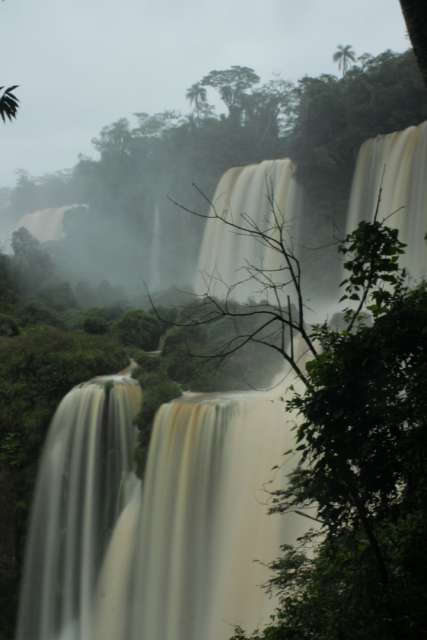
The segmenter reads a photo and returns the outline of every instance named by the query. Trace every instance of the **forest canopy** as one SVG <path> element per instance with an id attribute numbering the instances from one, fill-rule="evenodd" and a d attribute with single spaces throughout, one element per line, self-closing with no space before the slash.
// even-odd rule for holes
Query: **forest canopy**
<path id="1" fill-rule="evenodd" d="M 297 164 L 297 175 L 311 201 L 313 226 L 319 227 L 323 215 L 333 216 L 338 226 L 343 224 L 352 175 L 359 146 L 367 138 L 418 124 L 427 118 L 427 92 L 412 52 L 400 54 L 387 51 L 378 56 L 360 55 L 341 77 L 331 75 L 307 76 L 294 83 L 278 78 L 262 83 L 253 68 L 237 66 L 209 72 L 186 91 L 192 111 L 184 115 L 172 110 L 154 114 L 136 111 L 133 121 L 123 118 L 103 128 L 93 141 L 98 158 L 81 157 L 73 169 L 35 178 L 21 171 L 15 188 L 0 192 L 1 216 L 13 229 L 24 214 L 35 210 L 83 203 L 90 208 L 78 215 L 66 214 L 66 237 L 56 252 L 61 266 L 74 282 L 85 279 L 98 284 L 102 273 L 108 269 L 112 285 L 140 287 L 142 279 L 155 288 L 149 250 L 154 242 L 161 243 L 163 251 L 161 279 L 164 287 L 174 284 L 187 287 L 191 281 L 203 231 L 203 223 L 180 213 L 168 196 L 193 208 L 204 208 L 206 203 L 192 186 L 194 182 L 209 199 L 223 171 L 229 168 L 275 158 L 291 157 Z M 160 238 L 156 238 L 154 213 L 157 209 L 161 218 Z M 225 113 L 217 113 L 212 101 L 215 97 L 221 101 Z"/>

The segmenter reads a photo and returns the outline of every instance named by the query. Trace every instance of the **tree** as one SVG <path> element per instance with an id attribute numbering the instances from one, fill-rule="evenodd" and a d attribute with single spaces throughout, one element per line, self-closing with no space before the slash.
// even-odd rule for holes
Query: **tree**
<path id="1" fill-rule="evenodd" d="M 0 92 L 3 92 L 0 98 L 0 116 L 4 124 L 7 120 L 11 121 L 16 118 L 17 113 L 19 105 L 19 100 L 14 93 L 15 89 L 18 88 L 18 85 L 14 85 L 9 87 L 0 86 Z"/>
<path id="2" fill-rule="evenodd" d="M 424 354 L 426 349 L 427 291 L 425 284 L 412 291 L 405 288 L 397 260 L 402 248 L 396 233 L 375 222 L 358 228 L 344 246 L 349 277 L 346 283 L 348 297 L 359 304 L 375 269 L 377 279 L 370 295 L 374 323 L 363 322 L 349 331 L 349 321 L 359 309 L 348 310 L 346 327 L 340 331 L 323 325 L 317 333 L 323 351 L 306 366 L 310 386 L 291 400 L 290 407 L 298 410 L 301 420 L 297 432 L 297 447 L 302 457 L 299 467 L 292 473 L 286 490 L 275 494 L 273 511 L 296 513 L 317 521 L 318 531 L 313 531 L 293 547 L 284 547 L 280 558 L 272 564 L 273 576 L 269 585 L 280 597 L 277 613 L 267 627 L 251 636 L 254 640 L 362 640 L 367 637 L 419 639 L 425 634 L 427 603 L 425 569 L 427 558 L 422 541 L 427 531 L 426 497 L 427 493 L 427 475 L 425 464 L 427 449 L 426 401 L 424 391 L 427 372 Z M 380 259 L 373 258 L 375 249 L 366 244 L 369 238 L 382 246 Z M 235 640 L 247 637 L 242 630 L 237 630 Z"/>
<path id="3" fill-rule="evenodd" d="M 202 116 L 206 111 L 209 107 L 207 100 L 207 91 L 205 87 L 199 82 L 192 85 L 186 92 L 186 97 L 187 99 L 193 107 L 195 113 L 196 119 L 199 122 Z"/>
<path id="4" fill-rule="evenodd" d="M 35 238 L 31 234 L 25 227 L 22 227 L 12 233 L 12 241 L 11 243 L 14 254 L 11 265 L 13 276 L 20 291 L 25 294 L 33 294 L 48 283 L 54 273 L 54 267 L 50 256 L 43 248 L 40 242 Z"/>
<path id="5" fill-rule="evenodd" d="M 337 63 L 339 69 L 342 73 L 343 77 L 347 73 L 351 62 L 355 62 L 356 56 L 354 51 L 351 45 L 338 45 L 337 50 L 333 55 L 333 61 Z"/>
<path id="6" fill-rule="evenodd" d="M 322 541 L 313 533 L 304 541 L 318 548 L 314 559 L 296 547 L 285 549 L 283 558 L 276 563 L 276 586 L 287 603 L 280 614 L 280 624 L 272 625 L 260 637 L 267 639 L 320 638 L 324 640 L 360 639 L 374 634 L 383 639 L 398 638 L 409 628 L 408 638 L 421 638 L 425 617 L 425 579 L 411 563 L 411 542 L 418 538 L 417 525 L 427 532 L 424 502 L 427 490 L 427 431 L 425 394 L 427 334 L 422 329 L 427 319 L 427 290 L 424 285 L 413 292 L 404 287 L 406 274 L 399 269 L 399 259 L 404 250 L 397 231 L 378 219 L 380 194 L 373 222 L 362 222 L 340 246 L 348 276 L 342 284 L 344 291 L 341 329 L 323 325 L 310 327 L 304 318 L 305 304 L 301 281 L 301 268 L 288 236 L 286 220 L 277 211 L 271 194 L 271 218 L 261 227 L 244 213 L 237 222 L 211 205 L 209 218 L 228 227 L 231 232 L 251 237 L 278 257 L 273 266 L 246 264 L 246 276 L 220 300 L 206 292 L 193 319 L 182 316 L 174 324 L 183 327 L 206 327 L 227 317 L 235 321 L 249 317 L 257 319 L 252 330 L 226 340 L 218 351 L 201 357 L 222 361 L 249 344 L 261 344 L 279 353 L 303 384 L 303 390 L 292 398 L 288 406 L 302 417 L 297 432 L 297 447 L 302 457 L 285 490 L 274 493 L 274 511 L 294 511 L 316 521 L 321 528 Z M 236 308 L 232 301 L 236 288 L 249 279 L 260 290 L 266 302 Z M 306 618 L 307 633 L 293 626 L 290 606 L 302 626 Z M 315 608 L 329 601 L 328 609 L 320 624 Z M 294 344 L 303 343 L 307 361 L 305 365 Z M 346 611 L 341 610 L 343 593 L 347 599 Z"/>
<path id="7" fill-rule="evenodd" d="M 229 112 L 229 118 L 234 122 L 240 124 L 240 120 L 248 90 L 258 83 L 261 80 L 252 68 L 234 65 L 228 69 L 222 70 L 214 70 L 210 72 L 201 80 L 200 85 L 206 87 L 211 87 L 217 89 L 221 98 L 227 107 Z"/>
<path id="8" fill-rule="evenodd" d="M 366 52 L 357 57 L 357 61 L 360 65 L 363 70 L 367 69 L 368 66 L 370 62 L 374 60 L 374 57 L 370 54 Z"/>
<path id="9" fill-rule="evenodd" d="M 19 100 L 14 93 L 14 92 L 18 85 L 14 85 L 9 87 L 0 86 L 0 92 L 2 92 L 0 99 L 0 116 L 5 123 L 7 120 L 11 121 L 16 118 L 19 105 Z"/>
<path id="10" fill-rule="evenodd" d="M 259 131 L 263 138 L 269 136 L 276 138 L 287 133 L 291 128 L 294 123 L 294 118 L 297 96 L 294 84 L 280 78 L 276 78 L 254 89 L 250 94 L 244 96 L 243 102 L 244 112 L 244 125 L 248 128 L 253 128 Z"/>
<path id="11" fill-rule="evenodd" d="M 223 300 L 219 300 L 208 291 L 197 305 L 197 318 L 185 319 L 181 322 L 171 322 L 176 326 L 187 327 L 209 325 L 225 318 L 231 319 L 235 322 L 249 318 L 260 319 L 248 333 L 235 335 L 225 341 L 216 353 L 202 356 L 205 358 L 223 361 L 249 344 L 266 346 L 280 354 L 299 378 L 307 385 L 308 381 L 299 359 L 294 352 L 294 338 L 299 336 L 308 352 L 313 356 L 317 356 L 317 349 L 309 334 L 305 320 L 305 303 L 302 288 L 302 280 L 301 265 L 294 251 L 288 232 L 289 221 L 277 208 L 273 189 L 271 185 L 268 196 L 270 218 L 262 229 L 245 212 L 241 216 L 241 221 L 235 221 L 227 216 L 227 212 L 219 212 L 215 205 L 202 193 L 203 198 L 210 204 L 210 211 L 207 215 L 172 200 L 182 210 L 204 219 L 210 219 L 226 226 L 230 232 L 248 237 L 276 256 L 274 267 L 268 269 L 261 264 L 247 264 L 244 268 L 245 274 L 237 284 L 229 287 L 227 294 Z M 238 287 L 250 281 L 259 292 L 261 299 L 259 303 L 250 303 L 243 308 L 236 308 L 233 299 Z M 161 318 L 150 296 L 151 304 L 159 319 Z M 212 274 L 212 282 L 216 278 Z"/>

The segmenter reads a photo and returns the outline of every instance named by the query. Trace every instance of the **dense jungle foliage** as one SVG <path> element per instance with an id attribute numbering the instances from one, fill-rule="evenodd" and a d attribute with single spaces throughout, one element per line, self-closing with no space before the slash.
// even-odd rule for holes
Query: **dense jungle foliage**
<path id="1" fill-rule="evenodd" d="M 268 158 L 291 157 L 297 164 L 297 174 L 311 200 L 307 226 L 319 242 L 319 230 L 330 234 L 330 219 L 343 223 L 353 169 L 359 145 L 367 138 L 418 124 L 427 118 L 427 93 L 412 52 L 398 54 L 387 51 L 378 56 L 361 55 L 342 77 L 327 75 L 305 77 L 294 83 L 278 78 L 262 83 L 253 69 L 235 66 L 229 69 L 212 71 L 187 90 L 187 97 L 192 106 L 191 114 L 181 114 L 170 110 L 155 114 L 136 112 L 133 121 L 123 118 L 105 127 L 93 141 L 98 158 L 81 157 L 71 170 L 36 178 L 21 172 L 15 188 L 0 192 L 1 216 L 13 227 L 22 215 L 35 210 L 79 203 L 87 205 L 66 214 L 67 238 L 51 247 L 57 263 L 74 283 L 81 281 L 83 289 L 107 277 L 113 285 L 140 286 L 143 279 L 156 288 L 150 249 L 157 242 L 162 258 L 156 266 L 164 286 L 187 285 L 191 282 L 203 229 L 203 222 L 178 210 L 168 197 L 196 209 L 206 211 L 206 201 L 191 187 L 194 182 L 209 199 L 221 174 L 232 166 L 254 163 Z M 217 113 L 209 100 L 221 102 L 223 112 Z M 161 218 L 160 231 L 155 229 L 155 210 Z"/>
<path id="2" fill-rule="evenodd" d="M 427 373 L 427 289 L 424 282 L 412 290 L 405 288 L 405 273 L 399 270 L 398 256 L 404 251 L 395 231 L 375 222 L 361 224 L 343 245 L 349 276 L 344 282 L 344 298 L 357 304 L 365 298 L 373 323 L 358 315 L 358 306 L 347 309 L 344 315 L 344 329 L 339 330 L 327 325 L 315 327 L 313 335 L 322 347 L 321 353 L 306 364 L 307 384 L 304 392 L 294 394 L 287 407 L 299 415 L 296 431 L 300 463 L 290 477 L 287 489 L 272 494 L 272 512 L 295 512 L 314 526 L 294 545 L 283 546 L 281 556 L 272 565 L 272 579 L 267 587 L 278 596 L 278 608 L 269 625 L 248 635 L 238 628 L 233 640 L 360 640 L 373 637 L 383 640 L 424 638 L 427 632 L 427 557 L 423 541 L 427 532 L 426 498 L 427 494 L 427 436 L 425 382 Z"/>
<path id="3" fill-rule="evenodd" d="M 143 349 L 155 349 L 164 329 L 152 314 L 130 308 L 126 300 L 115 299 L 112 306 L 88 308 L 78 302 L 78 297 L 68 283 L 62 282 L 51 258 L 42 245 L 25 230 L 21 229 L 14 234 L 12 241 L 13 255 L 0 255 L 0 480 L 2 489 L 0 500 L 2 515 L 0 527 L 0 639 L 9 639 L 13 637 L 19 580 L 27 521 L 38 461 L 50 421 L 59 402 L 72 387 L 95 376 L 121 370 L 129 364 L 129 357 Z"/>
<path id="4" fill-rule="evenodd" d="M 22 227 L 12 235 L 12 254 L 0 254 L 0 479 L 2 490 L 0 502 L 3 512 L 0 529 L 0 640 L 13 637 L 19 580 L 27 521 L 38 461 L 49 424 L 61 399 L 75 385 L 99 375 L 116 372 L 126 367 L 132 357 L 140 366 L 135 375 L 144 390 L 144 403 L 137 422 L 140 431 L 140 443 L 136 457 L 138 472 L 142 475 L 154 414 L 160 405 L 180 395 L 183 388 L 221 388 L 221 370 L 210 376 L 212 366 L 205 357 L 202 363 L 189 359 L 189 350 L 197 348 L 213 351 L 223 338 L 225 325 L 213 328 L 209 335 L 193 332 L 189 342 L 186 332 L 181 332 L 171 324 L 181 318 L 187 319 L 194 314 L 194 304 L 189 304 L 187 295 L 179 307 L 164 306 L 164 302 L 183 300 L 179 292 L 167 292 L 158 300 L 163 304 L 156 307 L 156 311 L 133 307 L 122 291 L 105 282 L 93 289 L 64 282 L 49 250 Z M 249 353 L 236 356 L 233 363 L 225 368 L 224 384 L 244 385 L 244 371 L 249 365 Z M 88 306 L 92 299 L 100 306 Z M 162 351 L 150 354 L 160 346 Z"/>
<path id="5" fill-rule="evenodd" d="M 93 376 L 122 369 L 133 356 L 141 366 L 135 374 L 144 390 L 145 401 L 138 421 L 141 437 L 137 463 L 141 474 L 155 410 L 161 403 L 179 395 L 185 389 L 245 388 L 260 384 L 250 374 L 253 355 L 245 350 L 214 371 L 208 357 L 232 331 L 250 331 L 250 320 L 236 328 L 227 321 L 196 329 L 178 325 L 197 311 L 192 303 L 171 311 L 181 296 L 169 291 L 160 302 L 157 314 L 147 309 L 147 302 L 124 290 L 152 277 L 148 248 L 153 242 L 153 212 L 158 205 L 165 221 L 160 241 L 164 282 L 189 282 L 204 226 L 194 218 L 188 218 L 166 199 L 167 194 L 191 207 L 205 209 L 206 203 L 190 186 L 194 182 L 211 198 L 218 177 L 231 166 L 288 156 L 297 161 L 298 175 L 312 203 L 308 220 L 317 236 L 324 214 L 342 222 L 358 145 L 368 138 L 427 120 L 427 95 L 412 54 L 386 52 L 376 57 L 363 54 L 342 78 L 326 75 L 293 83 L 278 79 L 262 84 L 253 69 L 238 67 L 209 73 L 186 92 L 194 110 L 188 116 L 169 111 L 158 114 L 137 113 L 134 125 L 124 118 L 104 128 L 94 142 L 98 159 L 82 157 L 72 170 L 35 179 L 22 172 L 14 189 L 0 191 L 0 214 L 13 230 L 22 214 L 42 208 L 85 203 L 66 215 L 66 238 L 42 245 L 22 228 L 14 234 L 11 255 L 0 255 L 0 464 L 2 521 L 0 535 L 0 640 L 11 640 L 26 523 L 40 448 L 56 405 L 72 386 Z M 287 549 L 273 567 L 272 588 L 279 590 L 280 608 L 270 627 L 253 636 L 262 639 L 356 639 L 376 635 L 380 638 L 425 636 L 425 559 L 422 549 L 426 531 L 424 411 L 426 292 L 422 286 L 412 293 L 401 289 L 383 306 L 372 327 L 360 326 L 350 334 L 325 329 L 320 334 L 325 354 L 310 367 L 311 389 L 294 403 L 307 419 L 299 430 L 301 452 L 320 474 L 297 471 L 289 494 L 277 496 L 276 509 L 303 508 L 314 502 L 324 506 L 321 516 L 322 537 L 302 541 L 299 548 Z M 277 359 L 264 360 L 263 382 L 277 370 Z M 226 112 L 217 115 L 208 98 L 216 91 Z M 146 354 L 161 345 L 161 355 Z M 363 397 L 367 412 L 359 414 Z M 356 369 L 364 373 L 354 380 Z"/>

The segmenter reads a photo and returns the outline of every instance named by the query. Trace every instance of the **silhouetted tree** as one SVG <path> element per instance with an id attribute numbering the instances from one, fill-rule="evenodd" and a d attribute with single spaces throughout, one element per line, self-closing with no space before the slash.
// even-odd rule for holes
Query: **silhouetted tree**
<path id="1" fill-rule="evenodd" d="M 9 87 L 0 86 L 0 91 L 2 94 L 0 97 L 0 116 L 5 123 L 7 120 L 11 121 L 16 118 L 17 113 L 19 104 L 19 100 L 14 93 L 14 92 L 18 85 L 14 85 Z"/>
<path id="2" fill-rule="evenodd" d="M 240 123 L 241 116 L 244 106 L 245 99 L 247 95 L 247 90 L 250 89 L 261 80 L 252 68 L 234 65 L 228 69 L 222 70 L 213 70 L 202 79 L 200 83 L 201 86 L 209 86 L 218 90 L 221 98 L 229 110 L 229 116 L 233 123 Z"/>
<path id="3" fill-rule="evenodd" d="M 337 63 L 339 69 L 342 73 L 343 77 L 347 73 L 351 62 L 355 62 L 356 57 L 354 51 L 350 45 L 338 45 L 337 50 L 333 56 L 333 61 Z"/>

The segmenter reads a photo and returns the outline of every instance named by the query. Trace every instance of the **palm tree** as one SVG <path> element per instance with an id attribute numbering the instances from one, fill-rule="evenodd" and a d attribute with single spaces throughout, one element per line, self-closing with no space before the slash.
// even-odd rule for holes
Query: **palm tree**
<path id="1" fill-rule="evenodd" d="M 13 92 L 17 88 L 18 84 L 7 88 L 0 86 L 0 93 L 3 92 L 0 97 L 0 116 L 4 123 L 7 120 L 12 120 L 16 117 L 19 104 L 19 100 L 18 99 Z"/>
<path id="2" fill-rule="evenodd" d="M 351 62 L 355 62 L 356 56 L 354 51 L 351 45 L 338 45 L 337 50 L 333 56 L 333 61 L 337 63 L 339 69 L 342 73 L 343 77 L 347 73 Z"/>
<path id="3" fill-rule="evenodd" d="M 189 101 L 192 106 L 198 121 L 200 118 L 200 116 L 206 106 L 207 102 L 207 91 L 205 87 L 199 82 L 192 85 L 186 92 L 186 97 Z"/>

